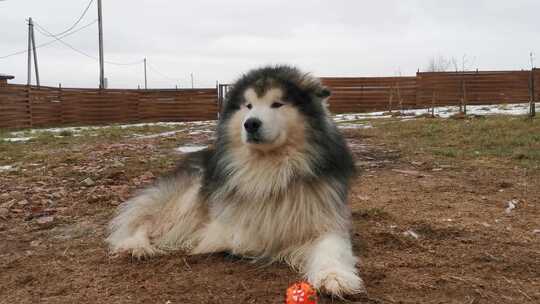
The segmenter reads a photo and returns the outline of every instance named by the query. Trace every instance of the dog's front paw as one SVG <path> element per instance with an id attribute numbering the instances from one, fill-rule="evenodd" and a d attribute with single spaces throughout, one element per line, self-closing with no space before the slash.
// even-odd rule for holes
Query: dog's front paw
<path id="1" fill-rule="evenodd" d="M 153 246 L 148 239 L 139 235 L 134 235 L 136 236 L 129 237 L 118 242 L 111 243 L 111 257 L 121 257 L 126 255 L 130 255 L 135 258 L 140 259 L 149 257 L 162 253 L 162 251 Z"/>
<path id="2" fill-rule="evenodd" d="M 152 246 L 140 246 L 132 247 L 122 246 L 111 250 L 110 254 L 111 258 L 118 258 L 126 256 L 131 256 L 138 259 L 142 259 L 154 256 L 154 255 L 162 253 L 162 251 Z"/>
<path id="3" fill-rule="evenodd" d="M 350 295 L 362 293 L 367 293 L 363 281 L 355 272 L 336 268 L 321 271 L 317 273 L 312 277 L 308 278 L 310 282 L 316 288 L 327 294 L 334 296 L 341 297 L 344 295 Z"/>

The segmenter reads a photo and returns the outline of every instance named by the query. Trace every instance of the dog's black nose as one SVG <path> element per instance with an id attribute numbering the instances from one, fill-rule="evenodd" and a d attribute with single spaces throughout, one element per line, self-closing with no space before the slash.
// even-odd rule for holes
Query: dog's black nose
<path id="1" fill-rule="evenodd" d="M 253 133 L 257 132 L 262 124 L 262 123 L 259 119 L 255 118 L 251 118 L 246 121 L 245 120 L 244 126 L 245 128 L 248 133 Z"/>

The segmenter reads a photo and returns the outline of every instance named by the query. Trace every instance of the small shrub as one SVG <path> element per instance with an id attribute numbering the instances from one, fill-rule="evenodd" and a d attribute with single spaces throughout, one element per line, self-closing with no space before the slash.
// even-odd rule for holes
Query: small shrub
<path id="1" fill-rule="evenodd" d="M 59 134 L 59 136 L 66 137 L 68 137 L 73 136 L 73 132 L 70 130 L 62 130 Z"/>

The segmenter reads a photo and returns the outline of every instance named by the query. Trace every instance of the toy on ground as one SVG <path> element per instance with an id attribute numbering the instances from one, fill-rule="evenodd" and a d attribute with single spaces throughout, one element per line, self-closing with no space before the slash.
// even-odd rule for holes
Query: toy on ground
<path id="1" fill-rule="evenodd" d="M 309 283 L 305 282 L 298 282 L 288 287 L 286 295 L 286 300 L 285 304 L 317 304 L 317 295 L 316 291 Z"/>

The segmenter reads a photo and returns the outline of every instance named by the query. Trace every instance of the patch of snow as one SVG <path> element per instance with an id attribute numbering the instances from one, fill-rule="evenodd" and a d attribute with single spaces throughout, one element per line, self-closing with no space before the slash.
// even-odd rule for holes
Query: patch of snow
<path id="1" fill-rule="evenodd" d="M 515 199 L 511 200 L 507 202 L 508 205 L 506 209 L 505 210 L 506 213 L 508 214 L 512 213 L 510 212 L 517 207 L 519 201 Z"/>
<path id="2" fill-rule="evenodd" d="M 117 127 L 124 129 L 127 128 L 133 128 L 149 126 L 205 126 L 210 127 L 215 125 L 217 121 L 195 121 L 191 122 L 164 122 L 144 123 L 126 124 L 118 125 L 96 126 L 65 127 L 34 129 L 13 132 L 9 133 L 14 136 L 47 132 L 52 133 L 58 133 L 68 131 L 75 133 L 90 130 L 90 131 L 99 130 Z"/>
<path id="3" fill-rule="evenodd" d="M 79 134 L 74 134 L 72 135 L 66 136 L 58 135 L 54 135 L 55 138 L 68 138 L 72 136 L 75 137 L 79 137 L 83 135 Z"/>
<path id="4" fill-rule="evenodd" d="M 480 115 L 523 115 L 528 113 L 529 109 L 529 103 L 509 104 L 500 104 L 483 105 L 467 105 L 467 114 Z M 390 118 L 392 116 L 387 114 L 388 112 L 376 111 L 378 112 L 338 114 L 334 116 L 334 122 L 342 122 L 366 119 Z M 440 107 L 435 107 L 433 113 L 442 118 L 447 118 L 459 112 L 459 106 L 442 106 Z M 421 109 L 414 109 L 398 111 L 393 112 L 400 112 L 406 116 L 413 116 L 400 119 L 402 121 L 407 121 L 415 119 L 414 116 L 418 116 L 426 113 L 430 114 L 432 112 L 425 108 Z M 536 107 L 540 108 L 540 103 L 536 103 Z"/>
<path id="5" fill-rule="evenodd" d="M 403 231 L 403 235 L 408 236 L 410 236 L 414 238 L 415 239 L 419 239 L 419 234 L 414 231 L 410 229 L 408 230 L 404 232 Z"/>
<path id="6" fill-rule="evenodd" d="M 136 137 L 139 139 L 147 139 L 160 137 L 171 136 L 176 134 L 177 133 L 183 132 L 185 130 L 176 130 L 174 131 L 170 131 L 154 134 L 142 136 Z"/>
<path id="7" fill-rule="evenodd" d="M 37 217 L 36 221 L 38 224 L 43 225 L 49 224 L 53 222 L 55 220 L 54 216 L 43 216 L 38 218 Z"/>
<path id="8" fill-rule="evenodd" d="M 3 140 L 7 142 L 25 142 L 30 140 L 34 138 L 35 137 L 15 137 L 11 138 L 4 138 Z"/>
<path id="9" fill-rule="evenodd" d="M 188 153 L 195 152 L 203 150 L 207 148 L 207 146 L 181 146 L 175 149 L 175 150 L 182 153 Z"/>
<path id="10" fill-rule="evenodd" d="M 10 171 L 10 170 L 14 169 L 14 167 L 10 165 L 6 165 L 4 166 L 0 166 L 0 172 L 6 171 Z"/>
<path id="11" fill-rule="evenodd" d="M 55 128 L 35 129 L 25 130 L 23 131 L 11 132 L 11 135 L 17 136 L 20 135 L 30 134 L 43 133 L 53 133 L 70 132 L 75 133 L 80 132 L 86 130 L 98 130 L 103 128 L 107 128 L 111 126 L 109 126 L 101 127 L 90 126 L 86 127 L 67 127 Z"/>
<path id="12" fill-rule="evenodd" d="M 343 123 L 336 125 L 341 129 L 365 129 L 372 128 L 374 127 L 370 124 L 366 124 L 358 123 L 359 124 L 353 123 Z"/>
<path id="13" fill-rule="evenodd" d="M 334 115 L 333 119 L 334 119 L 335 122 L 341 122 L 357 120 L 370 119 L 383 118 L 392 117 L 389 115 L 384 115 L 385 112 L 367 112 L 365 113 L 360 113 L 340 114 Z"/>

